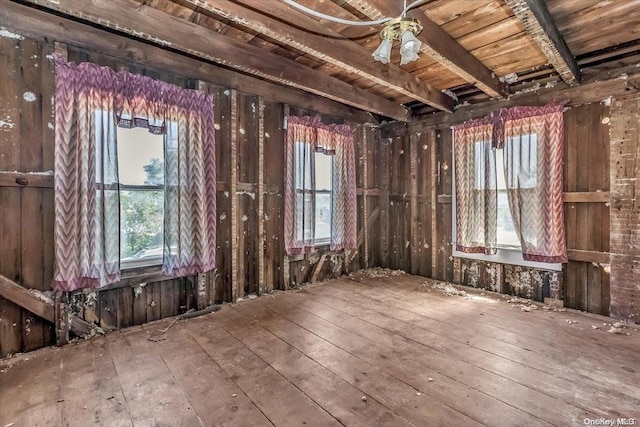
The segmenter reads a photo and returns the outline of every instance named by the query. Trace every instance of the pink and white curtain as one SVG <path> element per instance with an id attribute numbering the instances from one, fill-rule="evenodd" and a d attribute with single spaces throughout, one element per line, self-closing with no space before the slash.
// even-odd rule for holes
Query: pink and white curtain
<path id="1" fill-rule="evenodd" d="M 481 119 L 453 126 L 454 144 L 455 179 L 456 215 L 456 250 L 468 253 L 474 253 L 495 254 L 497 250 L 497 191 L 495 154 L 492 148 L 493 123 L 486 119 Z"/>
<path id="2" fill-rule="evenodd" d="M 330 125 L 318 128 L 317 148 L 334 155 L 333 166 L 332 223 L 331 250 L 337 250 L 345 249 L 350 250 L 357 248 L 357 212 L 356 189 L 356 171 L 354 133 L 349 125 Z"/>
<path id="3" fill-rule="evenodd" d="M 567 259 L 564 226 L 563 201 L 563 149 L 564 139 L 563 116 L 563 105 L 549 105 L 544 107 L 516 107 L 506 110 L 503 121 L 503 138 L 497 142 L 499 147 L 504 147 L 504 165 L 509 204 L 515 227 L 520 239 L 524 260 L 551 263 L 566 263 Z"/>
<path id="4" fill-rule="evenodd" d="M 55 268 L 53 286 L 56 290 L 69 291 L 81 288 L 98 288 L 120 280 L 119 182 L 118 177 L 116 127 L 142 126 L 157 134 L 165 134 L 165 217 L 163 273 L 169 275 L 192 274 L 214 268 L 215 252 L 215 156 L 213 122 L 213 99 L 202 92 L 184 89 L 145 77 L 88 63 L 73 64 L 56 57 L 56 121 L 55 144 Z"/>
<path id="5" fill-rule="evenodd" d="M 563 105 L 548 105 L 543 107 L 516 107 L 501 110 L 483 119 L 472 121 L 453 127 L 455 163 L 457 250 L 467 252 L 495 253 L 497 245 L 496 238 L 497 205 L 495 148 L 504 150 L 504 164 L 498 167 L 504 167 L 509 207 L 521 245 L 524 260 L 548 263 L 567 263 L 563 210 Z"/>
<path id="6" fill-rule="evenodd" d="M 304 253 L 312 251 L 315 245 L 315 152 L 322 152 L 333 156 L 331 239 L 331 250 L 357 249 L 357 210 L 356 201 L 355 150 L 353 131 L 348 125 L 324 125 L 318 118 L 288 116 L 285 150 L 285 248 L 288 255 Z"/>

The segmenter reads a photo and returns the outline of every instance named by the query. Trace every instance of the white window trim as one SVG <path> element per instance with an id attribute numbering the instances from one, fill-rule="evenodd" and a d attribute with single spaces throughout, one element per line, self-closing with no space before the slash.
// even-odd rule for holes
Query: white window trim
<path id="1" fill-rule="evenodd" d="M 495 263 L 515 265 L 534 268 L 542 270 L 555 271 L 562 271 L 562 263 L 544 263 L 524 260 L 521 249 L 498 246 L 496 254 L 491 255 L 476 253 L 467 253 L 456 250 L 457 233 L 456 212 L 456 184 L 455 175 L 456 171 L 455 158 L 455 152 L 452 146 L 452 240 L 452 256 L 455 257 Z M 452 143 L 455 144 L 455 138 Z"/>

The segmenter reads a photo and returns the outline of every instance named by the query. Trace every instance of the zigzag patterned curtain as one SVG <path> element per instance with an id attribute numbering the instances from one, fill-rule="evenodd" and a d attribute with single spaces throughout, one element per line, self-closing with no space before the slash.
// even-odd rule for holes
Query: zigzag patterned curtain
<path id="1" fill-rule="evenodd" d="M 495 155 L 492 142 L 493 136 L 493 122 L 488 119 L 480 119 L 453 126 L 454 144 L 456 215 L 456 250 L 461 252 L 474 253 L 495 254 L 497 250 L 497 181 Z"/>
<path id="2" fill-rule="evenodd" d="M 315 223 L 315 207 L 314 190 L 315 186 L 314 155 L 317 138 L 316 128 L 320 122 L 316 118 L 306 117 L 287 116 L 287 129 L 285 145 L 285 218 L 284 222 L 285 248 L 287 254 L 291 255 L 309 252 L 314 248 Z"/>
<path id="3" fill-rule="evenodd" d="M 318 147 L 326 152 L 334 152 L 333 170 L 332 225 L 331 250 L 340 250 L 345 249 L 352 250 L 357 248 L 357 206 L 356 197 L 355 146 L 352 128 L 347 125 L 331 125 L 318 128 Z"/>
<path id="4" fill-rule="evenodd" d="M 120 280 L 119 253 L 119 203 L 116 136 L 114 117 L 115 98 L 117 85 L 114 70 L 87 63 L 79 64 L 67 63 L 56 57 L 56 106 L 54 187 L 55 191 L 55 218 L 54 231 L 55 256 L 53 288 L 57 290 L 69 291 L 81 288 L 96 288 Z"/>
<path id="5" fill-rule="evenodd" d="M 163 274 L 173 276 L 191 275 L 215 269 L 216 218 L 216 167 L 214 137 L 214 122 L 213 97 L 200 91 L 184 89 L 172 85 L 164 90 L 167 108 L 166 117 L 165 165 L 165 209 Z"/>
<path id="6" fill-rule="evenodd" d="M 56 57 L 55 232 L 56 251 L 54 289 L 67 291 L 87 287 L 96 288 L 118 281 L 120 277 L 119 191 L 117 161 L 116 126 L 148 128 L 152 133 L 165 135 L 165 209 L 163 274 L 174 276 L 200 273 L 215 267 L 216 193 L 213 98 L 199 91 L 185 89 L 124 71 L 116 72 L 107 67 L 100 67 L 89 63 L 73 64 Z"/>
<path id="7" fill-rule="evenodd" d="M 551 263 L 563 263 L 567 261 L 564 226 L 563 205 L 563 148 L 564 138 L 562 105 L 549 105 L 544 107 L 515 107 L 507 110 L 502 123 L 504 138 L 497 144 L 504 147 L 504 165 L 509 204 L 513 220 L 521 242 L 523 256 L 524 260 Z"/>
<path id="8" fill-rule="evenodd" d="M 357 249 L 357 222 L 355 160 L 355 147 L 352 129 L 347 125 L 324 125 L 318 118 L 287 116 L 287 133 L 285 145 L 285 247 L 287 254 L 291 255 L 309 252 L 314 249 L 315 239 L 315 163 L 314 152 L 320 152 L 333 156 L 331 238 L 331 250 Z"/>

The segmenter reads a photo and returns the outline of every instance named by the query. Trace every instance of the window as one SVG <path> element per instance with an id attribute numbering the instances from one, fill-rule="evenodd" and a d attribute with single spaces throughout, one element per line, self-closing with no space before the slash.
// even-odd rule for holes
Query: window
<path id="1" fill-rule="evenodd" d="M 332 178 L 333 156 L 327 155 L 323 153 L 315 153 L 315 225 L 315 236 L 316 244 L 326 244 L 330 243 L 331 237 L 332 209 Z"/>
<path id="2" fill-rule="evenodd" d="M 509 248 L 520 248 L 521 246 L 513 221 L 511 211 L 509 206 L 503 160 L 504 154 L 502 149 L 497 149 L 496 151 L 497 193 L 497 243 L 498 247 Z"/>
<path id="3" fill-rule="evenodd" d="M 332 214 L 332 197 L 333 185 L 332 180 L 333 156 L 318 152 L 312 152 L 308 144 L 302 143 L 296 143 L 296 169 L 295 177 L 296 199 L 296 233 L 297 239 L 307 241 L 314 241 L 316 246 L 329 244 L 331 240 Z M 315 185 L 312 186 L 311 173 L 314 174 Z M 312 163 L 314 167 L 309 167 Z"/>
<path id="4" fill-rule="evenodd" d="M 162 264 L 163 256 L 164 194 L 164 136 L 151 134 L 146 128 L 117 128 L 117 136 L 120 202 L 120 250 L 121 268 L 128 268 Z"/>
<path id="5" fill-rule="evenodd" d="M 476 164 L 474 180 L 476 191 L 487 187 L 497 189 L 497 244 L 498 250 L 496 255 L 472 254 L 456 251 L 454 242 L 454 256 L 468 258 L 555 270 L 561 270 L 561 264 L 541 263 L 526 261 L 522 258 L 521 245 L 514 223 L 509 204 L 508 189 L 519 188 L 523 198 L 529 196 L 528 191 L 533 191 L 537 186 L 537 134 L 531 133 L 508 138 L 505 143 L 505 149 L 493 149 L 494 156 L 485 159 L 483 147 L 488 141 L 479 141 L 474 143 L 475 158 L 480 160 L 483 164 Z M 508 150 L 512 150 L 510 154 L 513 162 L 512 169 L 519 172 L 510 174 L 505 173 L 505 156 Z M 495 161 L 496 178 L 495 187 L 490 182 L 486 186 L 484 181 L 491 178 L 485 172 L 485 168 L 492 168 Z M 456 211 L 455 204 L 457 198 L 453 197 L 453 240 L 456 240 Z M 525 233 L 524 238 L 536 244 L 536 236 Z"/>

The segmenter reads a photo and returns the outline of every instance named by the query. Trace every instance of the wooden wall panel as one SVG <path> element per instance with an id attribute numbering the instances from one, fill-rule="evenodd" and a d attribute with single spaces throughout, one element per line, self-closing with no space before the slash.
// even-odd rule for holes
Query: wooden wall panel
<path id="1" fill-rule="evenodd" d="M 231 233 L 231 196 L 230 192 L 231 170 L 231 127 L 236 125 L 231 121 L 231 104 L 232 90 L 210 86 L 210 91 L 214 97 L 216 156 L 216 167 L 217 181 L 222 184 L 218 186 L 217 196 L 216 264 L 212 302 L 216 303 L 231 300 L 231 288 L 232 284 L 231 263 L 233 243 Z"/>
<path id="2" fill-rule="evenodd" d="M 389 241 L 387 261 L 381 260 L 382 265 L 433 278 L 540 300 L 547 296 L 564 300 L 566 306 L 606 315 L 609 308 L 609 264 L 605 262 L 609 251 L 609 207 L 607 202 L 609 191 L 609 152 L 609 129 L 610 115 L 607 103 L 593 103 L 569 108 L 565 113 L 564 190 L 570 202 L 565 202 L 565 218 L 568 248 L 576 258 L 569 261 L 562 274 L 522 267 L 481 262 L 467 259 L 452 259 L 452 134 L 449 128 L 422 128 L 420 133 L 381 139 L 379 143 L 389 142 L 389 159 L 380 158 L 377 163 L 382 177 L 389 176 L 389 231 L 387 236 L 381 235 L 381 239 Z M 426 242 L 431 249 L 425 252 L 421 246 Z M 409 159 L 402 158 L 409 150 L 412 154 Z M 379 150 L 384 157 L 385 150 Z"/>
<path id="3" fill-rule="evenodd" d="M 614 100 L 611 109 L 611 151 L 610 166 L 611 202 L 610 223 L 611 237 L 610 241 L 611 257 L 610 299 L 611 316 L 640 324 L 640 209 L 638 205 L 639 192 L 637 183 L 640 179 L 640 96 L 636 93 L 632 96 Z"/>
<path id="4" fill-rule="evenodd" d="M 266 188 L 265 203 L 265 223 L 264 227 L 265 237 L 265 291 L 276 289 L 284 289 L 284 241 L 282 235 L 284 228 L 284 200 L 283 196 L 284 180 L 284 132 L 283 128 L 284 116 L 284 111 L 281 104 L 270 102 L 264 102 L 264 183 Z"/>
<path id="5" fill-rule="evenodd" d="M 49 125 L 53 122 L 51 97 L 54 87 L 52 66 L 47 58 L 54 49 L 51 44 L 31 39 L 23 39 L 9 32 L 6 37 L 0 37 L 0 73 L 3 77 L 0 87 L 0 173 L 14 171 L 44 173 L 53 169 L 53 133 Z M 0 273 L 26 287 L 45 291 L 49 289 L 53 275 L 53 218 L 49 215 L 53 206 L 53 190 L 48 188 L 27 187 L 0 187 Z M 32 350 L 54 342 L 53 325 L 10 302 L 0 297 L 0 356 L 21 351 Z"/>
<path id="6" fill-rule="evenodd" d="M 603 103 L 593 103 L 585 105 L 572 107 L 565 112 L 565 146 L 564 191 L 568 193 L 575 192 L 592 193 L 609 191 L 609 126 L 610 116 L 609 107 Z M 565 306 L 605 315 L 609 315 L 609 281 L 608 264 L 571 260 L 565 265 L 563 277 Z M 564 203 L 567 250 L 591 251 L 609 253 L 609 206 L 601 202 Z"/>
<path id="7" fill-rule="evenodd" d="M 436 132 L 436 142 L 437 156 L 435 164 L 436 169 L 435 178 L 435 186 L 437 194 L 436 207 L 436 227 L 435 244 L 433 248 L 436 268 L 435 278 L 440 280 L 453 281 L 452 236 L 452 206 L 451 202 L 452 188 L 452 137 L 450 129 L 438 129 Z M 438 199 L 442 199 L 441 203 Z"/>

